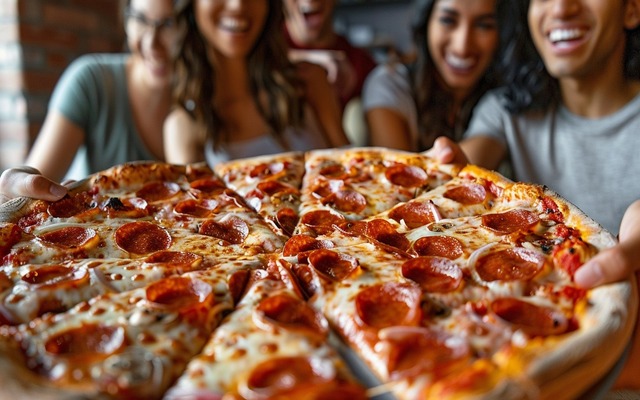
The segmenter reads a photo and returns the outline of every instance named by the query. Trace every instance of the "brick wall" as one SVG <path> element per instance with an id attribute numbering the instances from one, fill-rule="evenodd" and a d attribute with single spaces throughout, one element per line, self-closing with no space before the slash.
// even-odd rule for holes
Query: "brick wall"
<path id="1" fill-rule="evenodd" d="M 71 61 L 85 53 L 122 51 L 125 38 L 121 23 L 120 1 L 116 0 L 0 0 L 0 171 L 22 163 L 44 120 L 50 95 L 60 75 Z"/>

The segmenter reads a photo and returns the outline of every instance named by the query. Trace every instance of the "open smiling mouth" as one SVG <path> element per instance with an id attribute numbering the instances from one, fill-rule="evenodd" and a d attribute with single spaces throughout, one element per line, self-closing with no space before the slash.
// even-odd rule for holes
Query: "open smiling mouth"
<path id="1" fill-rule="evenodd" d="M 555 29 L 550 31 L 548 35 L 549 40 L 554 44 L 560 44 L 564 43 L 578 40 L 582 39 L 584 35 L 584 31 L 580 29 Z"/>

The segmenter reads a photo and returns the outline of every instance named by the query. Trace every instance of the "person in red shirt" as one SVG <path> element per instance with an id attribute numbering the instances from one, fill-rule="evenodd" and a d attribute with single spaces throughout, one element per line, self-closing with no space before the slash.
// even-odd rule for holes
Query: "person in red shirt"
<path id="1" fill-rule="evenodd" d="M 333 17 L 336 0 L 284 0 L 285 22 L 284 33 L 290 49 L 289 55 L 292 62 L 305 61 L 319 64 L 326 69 L 328 78 L 337 92 L 343 110 L 349 101 L 360 96 L 364 82 L 368 74 L 377 65 L 371 56 L 366 50 L 352 46 L 346 38 L 336 33 L 333 27 Z"/>

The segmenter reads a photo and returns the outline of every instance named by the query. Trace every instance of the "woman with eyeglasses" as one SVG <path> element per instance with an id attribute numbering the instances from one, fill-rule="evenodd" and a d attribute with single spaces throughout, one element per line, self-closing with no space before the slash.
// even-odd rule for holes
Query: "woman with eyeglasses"
<path id="1" fill-rule="evenodd" d="M 162 124 L 170 110 L 173 61 L 181 43 L 181 29 L 175 17 L 183 2 L 174 0 L 127 0 L 124 12 L 127 41 L 130 52 L 125 54 L 93 54 L 80 57 L 69 66 L 55 88 L 44 123 L 26 161 L 26 166 L 7 170 L 0 176 L 0 202 L 16 196 L 27 196 L 55 201 L 65 195 L 66 187 L 56 183 L 66 177 L 76 179 L 121 163 L 136 160 L 163 160 Z"/>

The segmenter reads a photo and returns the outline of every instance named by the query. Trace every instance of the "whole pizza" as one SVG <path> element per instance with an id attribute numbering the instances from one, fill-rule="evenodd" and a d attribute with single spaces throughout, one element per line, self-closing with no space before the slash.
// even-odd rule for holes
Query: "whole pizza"
<path id="1" fill-rule="evenodd" d="M 0 206 L 0 399 L 320 399 L 577 398 L 603 378 L 620 358 L 629 340 L 637 311 L 635 282 L 629 280 L 588 291 L 573 284 L 575 270 L 596 253 L 615 244 L 615 238 L 577 208 L 546 187 L 510 181 L 499 174 L 471 165 L 443 165 L 422 154 L 367 147 L 287 153 L 233 161 L 210 168 L 200 164 L 181 166 L 147 162 L 119 165 L 76 183 L 67 196 L 56 203 L 19 198 Z"/>

